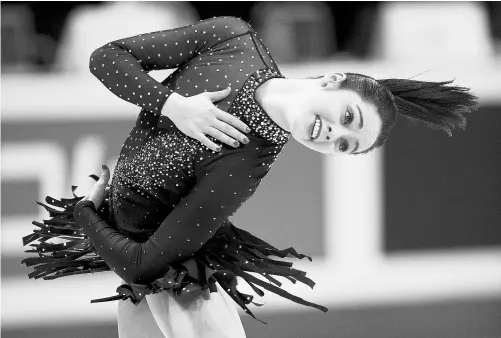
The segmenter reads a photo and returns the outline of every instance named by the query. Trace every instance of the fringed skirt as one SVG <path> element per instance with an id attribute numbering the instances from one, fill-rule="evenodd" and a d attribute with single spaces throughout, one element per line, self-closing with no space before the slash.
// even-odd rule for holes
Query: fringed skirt
<path id="1" fill-rule="evenodd" d="M 212 238 L 189 260 L 170 265 L 164 276 L 155 280 L 148 284 L 122 284 L 116 290 L 116 295 L 104 298 L 91 300 L 91 303 L 119 300 L 129 300 L 134 304 L 139 304 L 145 296 L 167 290 L 176 295 L 203 290 L 217 292 L 216 282 L 245 312 L 258 320 L 248 308 L 247 304 L 262 305 L 252 301 L 254 296 L 237 291 L 237 276 L 242 278 L 259 297 L 264 295 L 263 288 L 297 303 L 327 312 L 327 308 L 304 300 L 289 293 L 281 288 L 281 282 L 274 277 L 281 276 L 294 283 L 298 281 L 313 288 L 315 283 L 307 277 L 305 272 L 292 268 L 293 263 L 271 258 L 271 256 L 282 258 L 288 257 L 307 258 L 311 261 L 311 257 L 297 253 L 294 248 L 280 250 L 244 230 L 238 228 L 226 220 Z M 92 244 L 73 219 L 73 212 L 76 205 L 83 197 L 77 197 L 74 192 L 76 187 L 72 186 L 74 198 L 58 200 L 48 196 L 45 200 L 47 204 L 36 202 L 49 212 L 50 219 L 41 222 L 33 221 L 32 224 L 36 226 L 32 234 L 23 237 L 23 246 L 29 245 L 32 249 L 24 251 L 38 256 L 24 259 L 22 263 L 35 269 L 28 276 L 35 279 L 41 278 L 48 280 L 72 275 L 110 271 L 110 269 L 94 248 Z M 108 206 L 106 201 L 98 212 L 103 219 L 108 220 Z M 65 242 L 55 244 L 48 241 L 55 238 Z M 256 273 L 265 279 L 257 278 Z"/>

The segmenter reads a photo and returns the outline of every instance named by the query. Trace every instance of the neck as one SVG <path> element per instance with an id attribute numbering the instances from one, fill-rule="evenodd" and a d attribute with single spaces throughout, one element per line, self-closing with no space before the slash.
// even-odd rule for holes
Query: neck
<path id="1" fill-rule="evenodd" d="M 274 122 L 283 129 L 289 132 L 291 131 L 291 126 L 294 119 L 293 113 L 297 111 L 289 108 L 296 106 L 307 91 L 314 89 L 314 79 L 301 79 L 279 78 L 272 78 L 260 86 L 255 93 L 255 97 L 257 102 Z"/>

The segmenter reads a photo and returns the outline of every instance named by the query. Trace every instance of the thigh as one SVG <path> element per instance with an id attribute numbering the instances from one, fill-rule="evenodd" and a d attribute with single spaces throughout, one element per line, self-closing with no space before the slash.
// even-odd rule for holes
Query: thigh
<path id="1" fill-rule="evenodd" d="M 137 305 L 135 305 L 129 300 L 119 300 L 118 307 L 117 317 L 119 338 L 165 338 L 155 321 L 145 298 Z"/>
<path id="2" fill-rule="evenodd" d="M 234 301 L 218 286 L 218 292 L 211 294 L 208 290 L 186 293 L 178 297 L 173 296 L 171 292 L 167 291 L 146 296 L 147 301 L 152 314 L 165 337 L 176 338 L 245 338 L 245 333 L 238 313 Z"/>

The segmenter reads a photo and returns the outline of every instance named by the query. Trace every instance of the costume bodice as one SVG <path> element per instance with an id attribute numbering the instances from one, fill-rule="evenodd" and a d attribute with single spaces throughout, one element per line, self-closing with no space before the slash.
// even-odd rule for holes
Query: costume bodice
<path id="1" fill-rule="evenodd" d="M 205 208 L 204 219 L 219 216 L 224 219 L 233 214 L 224 209 L 225 204 L 236 202 L 240 205 L 251 196 L 288 140 L 290 134 L 278 126 L 266 113 L 254 98 L 258 87 L 271 78 L 283 77 L 269 52 L 250 25 L 236 18 L 224 17 L 205 20 L 193 25 L 171 30 L 150 33 L 115 41 L 96 50 L 91 57 L 90 70 L 105 86 L 121 98 L 142 108 L 137 120 L 121 150 L 111 183 L 110 223 L 115 224 L 120 231 L 138 241 L 145 241 L 178 206 L 181 201 L 188 195 L 200 205 L 204 205 L 203 194 L 197 198 L 196 188 L 203 177 L 211 189 L 220 191 L 216 198 L 219 202 L 216 211 Z M 238 117 L 251 128 L 249 144 L 242 144 L 238 149 L 223 145 L 221 153 L 216 153 L 179 131 L 172 121 L 160 113 L 169 95 L 174 92 L 187 97 L 210 91 L 222 90 L 230 85 L 232 89 L 229 96 L 215 104 L 218 108 Z M 147 75 L 148 71 L 178 67 L 175 71 L 160 84 Z M 218 167 L 232 168 L 238 169 L 239 174 L 213 168 Z M 178 217 L 179 223 L 189 222 L 189 214 Z M 232 201 L 226 201 L 221 192 L 222 188 L 233 190 L 225 196 Z M 208 172 L 212 172 L 209 178 L 205 178 Z"/>

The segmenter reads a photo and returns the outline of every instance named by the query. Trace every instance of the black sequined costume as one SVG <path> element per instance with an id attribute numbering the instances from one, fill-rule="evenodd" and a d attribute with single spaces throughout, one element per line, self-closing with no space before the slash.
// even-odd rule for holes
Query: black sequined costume
<path id="1" fill-rule="evenodd" d="M 269 255 L 304 257 L 292 248 L 280 250 L 233 225 L 228 219 L 254 192 L 291 135 L 274 123 L 254 99 L 256 88 L 269 79 L 283 77 L 269 52 L 250 25 L 238 18 L 220 17 L 177 29 L 150 33 L 115 41 L 97 49 L 91 56 L 90 71 L 115 95 L 142 108 L 136 123 L 122 148 L 111 183 L 109 201 L 97 213 L 92 202 L 87 201 L 76 204 L 81 198 L 57 200 L 47 197 L 47 203 L 65 208 L 63 213 L 44 205 L 54 218 L 43 223 L 33 222 L 42 229 L 24 238 L 26 244 L 38 238 L 47 239 L 47 229 L 52 228 L 52 236 L 73 235 L 73 241 L 65 245 L 42 243 L 33 247 L 42 257 L 25 259 L 27 265 L 38 265 L 29 277 L 50 279 L 72 274 L 107 270 L 111 269 L 128 283 L 117 288 L 118 295 L 96 301 L 130 298 L 136 304 L 147 294 L 171 288 L 178 292 L 188 291 L 192 288 L 209 287 L 213 291 L 216 280 L 246 312 L 252 315 L 246 306 L 253 298 L 236 291 L 236 275 L 244 278 L 259 295 L 263 294 L 259 286 L 302 304 L 328 311 L 324 307 L 305 301 L 282 290 L 278 281 L 270 275 L 281 275 L 294 282 L 298 280 L 313 287 L 314 283 L 303 272 L 292 268 L 291 263 L 270 259 Z M 219 108 L 238 117 L 251 127 L 250 143 L 234 148 L 223 145 L 221 152 L 216 153 L 179 131 L 171 120 L 159 114 L 172 91 L 184 96 L 191 96 L 207 91 L 223 90 L 229 84 L 232 88 L 231 95 L 216 104 Z M 148 75 L 150 70 L 178 68 L 160 84 Z M 248 273 L 255 272 L 265 277 L 268 283 Z"/>

